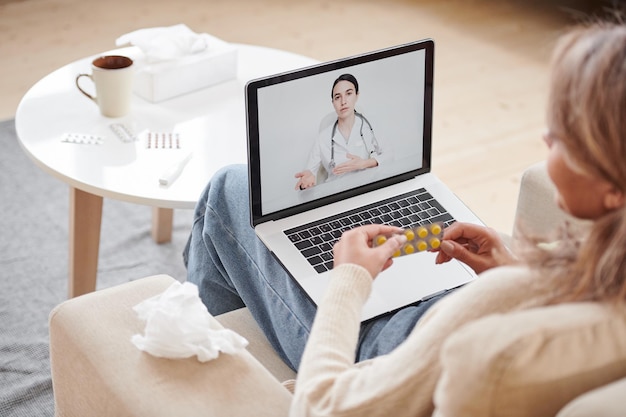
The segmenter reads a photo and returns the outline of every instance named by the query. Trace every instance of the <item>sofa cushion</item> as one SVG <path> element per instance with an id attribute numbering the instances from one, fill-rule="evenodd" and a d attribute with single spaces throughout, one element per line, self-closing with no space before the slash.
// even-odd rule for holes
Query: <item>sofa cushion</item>
<path id="1" fill-rule="evenodd" d="M 626 376 L 626 313 L 624 309 L 597 303 L 572 303 L 486 317 L 468 324 L 449 337 L 442 350 L 442 376 L 435 392 L 436 416 L 553 416 L 570 401 L 581 394 Z M 600 408 L 596 415 L 604 415 Z"/>
<path id="2" fill-rule="evenodd" d="M 296 378 L 296 373 L 284 363 L 272 347 L 270 343 L 252 316 L 248 308 L 241 308 L 236 310 L 219 315 L 215 317 L 223 327 L 230 329 L 245 337 L 249 343 L 247 350 L 267 369 L 281 382 Z"/>

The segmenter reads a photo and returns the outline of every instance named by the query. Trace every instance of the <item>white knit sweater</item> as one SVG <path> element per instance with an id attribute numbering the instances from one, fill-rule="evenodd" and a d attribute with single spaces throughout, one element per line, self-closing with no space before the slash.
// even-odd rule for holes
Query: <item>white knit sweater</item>
<path id="1" fill-rule="evenodd" d="M 309 340 L 301 362 L 290 416 L 294 417 L 315 416 L 412 416 L 431 416 L 434 410 L 433 394 L 441 372 L 439 356 L 442 345 L 448 335 L 464 324 L 484 316 L 543 305 L 553 290 L 550 284 L 525 268 L 517 267 L 501 267 L 486 272 L 473 282 L 441 300 L 427 312 L 404 343 L 389 354 L 354 365 L 355 353 L 360 325 L 360 311 L 371 291 L 372 279 L 365 269 L 356 265 L 341 265 L 334 270 L 330 286 L 318 310 Z"/>

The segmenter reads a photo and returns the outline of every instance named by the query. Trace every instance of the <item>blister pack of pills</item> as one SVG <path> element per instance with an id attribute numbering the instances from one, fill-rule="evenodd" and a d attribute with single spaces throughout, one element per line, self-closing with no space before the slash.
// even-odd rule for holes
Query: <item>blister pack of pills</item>
<path id="1" fill-rule="evenodd" d="M 166 132 L 158 132 L 148 131 L 143 134 L 146 149 L 182 149 L 182 139 L 180 133 Z"/>
<path id="2" fill-rule="evenodd" d="M 127 126 L 119 123 L 111 124 L 110 123 L 109 127 L 120 140 L 125 143 L 135 142 L 137 139 L 135 135 L 131 129 Z"/>
<path id="3" fill-rule="evenodd" d="M 66 133 L 61 136 L 61 141 L 67 143 L 79 144 L 90 145 L 100 145 L 104 143 L 104 141 L 102 137 L 96 135 L 77 133 Z"/>
<path id="4" fill-rule="evenodd" d="M 406 236 L 407 240 L 397 252 L 393 254 L 393 257 L 397 257 L 425 251 L 431 249 L 438 249 L 440 245 L 443 234 L 443 223 L 431 223 L 404 230 L 403 233 Z M 389 236 L 379 235 L 374 238 L 373 243 L 374 246 L 379 246 L 386 242 Z"/>

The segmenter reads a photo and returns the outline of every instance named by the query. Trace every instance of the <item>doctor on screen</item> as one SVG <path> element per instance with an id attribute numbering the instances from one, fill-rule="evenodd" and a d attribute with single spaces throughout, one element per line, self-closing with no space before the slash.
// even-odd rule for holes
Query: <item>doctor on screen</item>
<path id="1" fill-rule="evenodd" d="M 295 174 L 297 181 L 295 189 L 303 190 L 314 186 L 318 183 L 333 179 L 346 174 L 379 166 L 381 156 L 383 152 L 374 134 L 373 128 L 365 116 L 355 110 L 355 106 L 359 96 L 359 87 L 356 78 L 350 74 L 343 74 L 334 81 L 331 93 L 332 102 L 336 115 L 328 126 L 322 126 L 318 137 L 312 149 L 305 169 Z"/>

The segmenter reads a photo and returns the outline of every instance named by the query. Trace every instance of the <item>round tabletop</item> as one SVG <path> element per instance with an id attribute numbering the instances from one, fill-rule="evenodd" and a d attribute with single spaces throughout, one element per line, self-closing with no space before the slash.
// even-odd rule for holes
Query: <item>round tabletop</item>
<path id="1" fill-rule="evenodd" d="M 152 103 L 134 94 L 129 115 L 119 118 L 108 118 L 101 115 L 97 106 L 77 89 L 74 80 L 79 73 L 89 73 L 92 60 L 100 54 L 71 63 L 53 72 L 36 83 L 25 95 L 18 106 L 15 121 L 17 134 L 22 147 L 35 163 L 48 173 L 75 188 L 103 197 L 163 208 L 193 208 L 202 190 L 215 172 L 226 165 L 247 162 L 246 125 L 244 86 L 249 80 L 315 64 L 313 59 L 284 51 L 251 45 L 235 45 L 238 50 L 237 78 L 161 102 Z M 171 185 L 161 185 L 159 179 L 165 170 L 179 163 L 188 153 L 192 155 L 179 177 Z M 148 146 L 148 132 L 151 138 L 178 137 L 180 147 L 166 145 L 156 148 L 152 139 Z M 141 52 L 136 46 L 109 51 L 136 59 L 141 59 Z M 117 125 L 124 125 L 138 139 L 128 141 L 113 131 Z"/>

